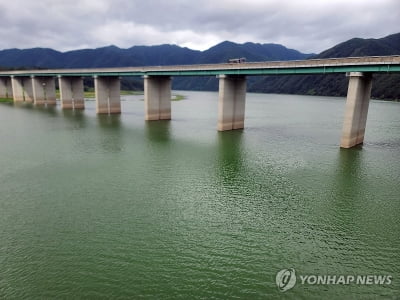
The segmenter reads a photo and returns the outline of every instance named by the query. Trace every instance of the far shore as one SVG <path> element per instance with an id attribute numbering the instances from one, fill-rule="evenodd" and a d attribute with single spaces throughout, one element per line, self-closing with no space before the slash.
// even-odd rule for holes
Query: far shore
<path id="1" fill-rule="evenodd" d="M 120 94 L 121 96 L 132 95 L 144 95 L 144 91 L 143 91 L 121 90 Z M 90 100 L 94 100 L 95 98 L 95 92 L 94 90 L 84 91 L 84 98 Z M 171 101 L 179 101 L 184 100 L 187 98 L 185 95 L 172 93 Z M 400 102 L 400 99 L 389 99 L 372 98 L 370 99 L 376 101 L 395 102 Z M 13 103 L 13 98 L 9 98 L 5 97 L 4 98 L 0 98 L 0 103 Z M 58 101 L 60 98 L 60 94 L 59 90 L 56 90 L 56 97 Z M 320 96 L 318 95 L 305 95 L 299 94 L 299 96 Z M 141 101 L 145 100 L 142 97 Z M 326 97 L 330 97 L 331 96 L 324 96 Z M 347 98 L 345 97 L 339 97 L 342 98 Z M 336 97 L 337 96 L 333 96 L 331 97 Z"/>
<path id="2" fill-rule="evenodd" d="M 141 91 L 121 90 L 120 94 L 121 96 L 132 95 L 144 95 L 144 93 L 145 92 Z M 186 99 L 186 96 L 179 94 L 172 94 L 171 102 L 172 101 L 180 101 Z M 84 94 L 84 98 L 87 99 L 95 99 L 95 92 L 93 91 L 85 91 Z M 6 98 L 0 98 L 0 103 L 13 103 L 13 98 L 9 98 L 5 97 Z M 60 98 L 60 94 L 59 90 L 56 90 L 56 97 L 58 101 Z"/>

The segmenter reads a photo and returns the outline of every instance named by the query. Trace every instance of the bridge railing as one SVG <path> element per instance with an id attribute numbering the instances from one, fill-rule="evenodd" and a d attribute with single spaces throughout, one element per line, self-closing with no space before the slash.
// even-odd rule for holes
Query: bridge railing
<path id="1" fill-rule="evenodd" d="M 22 76 L 39 75 L 41 74 L 49 76 L 63 75 L 67 74 L 73 76 L 90 76 L 90 74 L 107 74 L 111 76 L 130 76 L 135 75 L 137 76 L 144 75 L 148 72 L 202 71 L 235 70 L 249 70 L 266 69 L 289 68 L 302 68 L 321 67 L 338 66 L 377 65 L 383 65 L 400 64 L 400 55 L 392 56 L 379 56 L 357 57 L 337 58 L 315 59 L 284 61 L 249 62 L 239 64 L 235 63 L 207 64 L 189 65 L 161 66 L 125 67 L 111 68 L 93 68 L 71 69 L 14 70 L 12 71 L 4 71 L 0 72 L 0 76 L 13 76 L 11 75 Z"/>

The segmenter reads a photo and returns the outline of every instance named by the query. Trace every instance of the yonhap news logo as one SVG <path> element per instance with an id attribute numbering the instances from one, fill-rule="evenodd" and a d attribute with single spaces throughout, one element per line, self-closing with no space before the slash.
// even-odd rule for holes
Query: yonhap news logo
<path id="1" fill-rule="evenodd" d="M 277 273 L 276 278 L 276 284 L 281 292 L 284 292 L 294 287 L 296 283 L 296 277 L 295 270 L 292 268 L 288 269 L 283 269 Z"/>
<path id="2" fill-rule="evenodd" d="M 314 275 L 316 274 L 308 275 L 296 275 L 296 272 L 294 268 L 287 268 L 279 271 L 276 275 L 275 281 L 278 288 L 281 292 L 285 292 L 293 288 L 297 283 L 301 285 L 369 285 L 388 285 L 392 284 L 393 277 L 390 275 L 322 275 Z"/>

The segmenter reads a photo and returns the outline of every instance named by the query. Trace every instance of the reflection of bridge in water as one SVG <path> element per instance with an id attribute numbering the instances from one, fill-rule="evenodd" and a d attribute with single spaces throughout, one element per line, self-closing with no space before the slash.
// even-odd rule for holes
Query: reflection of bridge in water
<path id="1" fill-rule="evenodd" d="M 15 102 L 29 102 L 38 105 L 54 105 L 56 101 L 55 82 L 53 77 L 58 77 L 61 105 L 63 109 L 84 109 L 83 77 L 94 77 L 95 81 L 96 110 L 98 114 L 121 113 L 120 99 L 120 77 L 133 76 L 144 76 L 145 114 L 145 120 L 171 120 L 171 76 L 218 76 L 219 82 L 218 131 L 244 128 L 246 85 L 246 76 L 269 75 L 331 74 L 336 73 L 346 73 L 349 78 L 349 83 L 341 142 L 341 147 L 348 148 L 363 143 L 371 91 L 373 73 L 393 73 L 400 72 L 400 56 L 382 56 L 380 57 L 339 58 L 331 59 L 315 59 L 296 61 L 241 63 L 165 66 L 80 69 L 63 69 L 6 71 L 0 72 L 0 97 L 12 97 Z"/>

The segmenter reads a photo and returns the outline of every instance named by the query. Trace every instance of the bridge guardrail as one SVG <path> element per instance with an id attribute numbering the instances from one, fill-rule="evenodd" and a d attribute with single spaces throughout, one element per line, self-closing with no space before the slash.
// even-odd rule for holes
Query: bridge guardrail
<path id="1" fill-rule="evenodd" d="M 162 66 L 136 67 L 106 68 L 102 68 L 62 69 L 28 70 L 1 71 L 0 76 L 10 76 L 14 75 L 19 76 L 38 76 L 42 75 L 47 76 L 80 76 L 92 76 L 96 75 L 103 76 L 142 76 L 149 72 L 182 72 L 182 74 L 174 73 L 175 75 L 179 76 L 186 72 L 213 72 L 227 70 L 247 70 L 290 69 L 319 68 L 341 66 L 352 66 L 375 65 L 379 66 L 400 65 L 400 55 L 392 56 L 379 56 L 357 57 L 338 58 L 316 59 L 285 61 L 249 62 L 239 64 L 235 63 L 208 64 L 190 65 Z"/>

